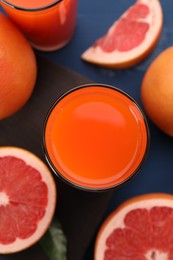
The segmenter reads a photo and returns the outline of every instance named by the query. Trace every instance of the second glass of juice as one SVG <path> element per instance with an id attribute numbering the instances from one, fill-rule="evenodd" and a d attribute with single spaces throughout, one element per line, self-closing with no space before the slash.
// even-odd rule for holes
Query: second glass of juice
<path id="1" fill-rule="evenodd" d="M 88 84 L 73 89 L 61 96 L 52 106 L 46 118 L 44 127 L 43 136 L 44 149 L 46 158 L 50 166 L 57 175 L 69 184 L 77 188 L 89 191 L 105 191 L 117 187 L 131 178 L 139 169 L 142 165 L 148 151 L 149 143 L 149 132 L 147 123 L 144 115 L 141 109 L 134 99 L 124 92 L 112 86 L 100 84 Z"/>
<path id="2" fill-rule="evenodd" d="M 2 7 L 8 15 L 13 21 L 21 30 L 25 35 L 30 42 L 32 46 L 39 50 L 46 51 L 53 51 L 63 47 L 70 41 L 74 33 L 77 17 L 77 10 L 78 0 L 36 0 L 32 1 L 24 0 L 0 0 Z"/>

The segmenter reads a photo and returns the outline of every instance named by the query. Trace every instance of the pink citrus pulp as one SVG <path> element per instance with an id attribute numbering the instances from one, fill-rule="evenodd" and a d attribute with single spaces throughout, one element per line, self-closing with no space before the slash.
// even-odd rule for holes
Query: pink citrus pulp
<path id="1" fill-rule="evenodd" d="M 100 38 L 81 55 L 81 58 L 85 61 L 98 65 L 105 67 L 116 68 L 127 68 L 135 65 L 146 57 L 152 51 L 156 44 L 159 38 L 161 32 L 163 21 L 162 7 L 159 0 L 138 0 L 136 3 L 126 10 L 118 20 L 116 20 L 108 30 L 105 35 Z"/>
<path id="2" fill-rule="evenodd" d="M 44 234 L 48 228 L 54 214 L 56 202 L 56 187 L 52 176 L 46 165 L 34 154 L 26 150 L 15 147 L 1 147 L 0 150 L 0 231 L 0 253 L 4 254 L 17 252 L 29 247 L 38 241 Z"/>
<path id="3" fill-rule="evenodd" d="M 98 234 L 95 249 L 95 260 L 111 260 L 115 259 L 120 260 L 169 260 L 173 259 L 173 230 L 172 226 L 173 220 L 173 195 L 167 194 L 146 194 L 130 199 L 125 202 L 111 214 L 103 224 Z"/>

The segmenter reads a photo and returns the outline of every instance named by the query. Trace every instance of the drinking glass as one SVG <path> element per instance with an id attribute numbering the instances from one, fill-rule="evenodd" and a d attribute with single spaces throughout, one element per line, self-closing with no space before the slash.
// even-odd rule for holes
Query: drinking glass
<path id="1" fill-rule="evenodd" d="M 105 191 L 119 186 L 124 183 L 137 173 L 142 165 L 148 152 L 150 139 L 148 125 L 145 116 L 143 112 L 135 100 L 125 92 L 115 87 L 103 84 L 87 84 L 74 88 L 67 92 L 57 99 L 48 112 L 45 120 L 43 132 L 43 145 L 46 158 L 50 166 L 57 176 L 58 176 L 73 187 L 88 191 Z"/>
<path id="2" fill-rule="evenodd" d="M 76 25 L 77 15 L 77 10 L 78 0 L 55 0 L 57 1 L 49 0 L 37 0 L 33 1 L 21 0 L 0 0 L 2 7 L 8 15 L 19 28 L 25 35 L 30 42 L 33 47 L 39 50 L 44 51 L 54 51 L 59 49 L 65 46 L 71 39 L 74 33 Z"/>

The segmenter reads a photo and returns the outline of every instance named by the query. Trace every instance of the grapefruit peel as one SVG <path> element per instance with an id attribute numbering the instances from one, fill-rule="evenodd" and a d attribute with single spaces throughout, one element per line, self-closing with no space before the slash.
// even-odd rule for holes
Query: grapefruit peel
<path id="1" fill-rule="evenodd" d="M 13 158 L 21 159 L 26 165 L 26 167 L 30 166 L 30 169 L 33 169 L 39 172 L 41 176 L 41 182 L 45 183 L 47 187 L 47 204 L 45 208 L 45 212 L 43 217 L 39 219 L 37 223 L 37 227 L 34 233 L 29 236 L 25 238 L 20 238 L 16 236 L 15 242 L 9 243 L 0 243 L 0 254 L 7 254 L 21 251 L 31 246 L 37 242 L 45 233 L 49 227 L 51 223 L 55 211 L 56 203 L 56 188 L 55 183 L 51 174 L 49 170 L 45 164 L 38 157 L 32 153 L 24 149 L 16 147 L 0 147 L 0 159 L 6 158 L 7 155 Z M 6 205 L 10 207 L 10 203 L 20 203 L 20 201 L 10 201 L 10 197 L 7 192 L 8 202 L 6 199 Z M 5 186 L 3 192 L 1 189 L 1 195 L 6 193 Z M 1 200 L 0 209 L 4 206 Z M 20 227 L 20 222 L 16 222 Z M 42 195 L 40 191 L 40 199 Z M 30 175 L 30 172 L 26 173 Z M 2 171 L 0 174 L 4 173 Z M 16 187 L 18 184 L 16 182 Z M 8 182 L 6 185 L 8 186 Z M 26 187 L 27 189 L 27 184 Z M 0 217 L 1 219 L 1 214 Z"/>
<path id="2" fill-rule="evenodd" d="M 104 67 L 121 69 L 122 68 L 128 68 L 133 66 L 142 61 L 154 48 L 159 39 L 161 33 L 163 22 L 163 14 L 161 5 L 159 0 L 139 0 L 124 12 L 120 18 L 114 22 L 105 35 L 96 41 L 93 45 L 83 52 L 81 57 L 84 61 L 98 65 Z M 129 35 L 126 37 L 124 30 L 127 30 Z M 139 6 L 145 10 L 137 11 L 140 10 Z M 104 48 L 108 50 L 104 51 Z M 141 30 L 143 31 L 141 34 Z M 131 46 L 130 48 L 129 42 Z M 122 45 L 126 45 L 123 47 Z"/>
<path id="3" fill-rule="evenodd" d="M 36 56 L 31 46 L 25 37 L 15 25 L 7 16 L 0 12 L 0 23 L 1 27 L 0 32 L 0 76 L 1 80 L 0 91 L 0 120 L 4 119 L 14 114 L 20 110 L 29 100 L 34 90 L 37 78 L 37 63 Z"/>
<path id="4" fill-rule="evenodd" d="M 144 110 L 152 122 L 163 132 L 171 137 L 173 137 L 173 91 L 172 84 L 173 86 L 173 75 L 172 71 L 173 63 L 173 46 L 170 46 L 160 53 L 150 65 L 146 71 L 142 81 L 140 95 Z M 159 112 L 157 111 L 159 107 Z"/>
<path id="5" fill-rule="evenodd" d="M 128 200 L 123 203 L 114 211 L 109 215 L 102 225 L 97 235 L 95 246 L 94 258 L 95 260 L 118 259 L 136 259 L 140 260 L 145 259 L 160 259 L 164 260 L 173 258 L 173 251 L 171 248 L 171 244 L 173 239 L 170 235 L 172 231 L 173 211 L 173 197 L 171 194 L 161 193 L 153 193 L 149 194 L 141 195 Z M 145 218 L 147 212 L 148 220 L 148 224 Z M 152 224 L 154 228 L 149 230 L 149 227 Z M 135 210 L 142 210 L 136 214 Z M 168 239 L 169 237 L 170 245 Z"/>

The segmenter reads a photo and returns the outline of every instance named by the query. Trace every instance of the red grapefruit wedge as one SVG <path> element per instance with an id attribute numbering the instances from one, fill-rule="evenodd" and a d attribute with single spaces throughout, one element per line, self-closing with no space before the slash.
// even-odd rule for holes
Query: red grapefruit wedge
<path id="1" fill-rule="evenodd" d="M 110 215 L 103 224 L 97 236 L 95 248 L 95 260 L 161 260 L 173 260 L 173 195 L 160 193 L 158 194 L 149 194 L 138 196 L 125 202 Z"/>
<path id="2" fill-rule="evenodd" d="M 15 147 L 1 147 L 0 150 L 0 253 L 3 254 L 18 252 L 29 247 L 38 241 L 44 234 L 48 228 L 52 220 L 54 214 L 56 202 L 56 187 L 52 176 L 46 165 L 34 154 L 26 150 Z"/>
<path id="3" fill-rule="evenodd" d="M 139 0 L 133 5 L 116 21 L 113 24 L 109 29 L 106 34 L 99 39 L 80 56 L 84 61 L 88 62 L 105 67 L 114 68 L 127 68 L 132 66 L 143 60 L 154 48 L 159 38 L 161 32 L 163 21 L 162 7 L 159 0 Z"/>

